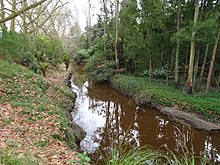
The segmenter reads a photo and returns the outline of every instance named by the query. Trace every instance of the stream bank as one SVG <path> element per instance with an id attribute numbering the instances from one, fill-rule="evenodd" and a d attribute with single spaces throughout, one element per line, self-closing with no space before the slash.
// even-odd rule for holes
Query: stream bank
<path id="1" fill-rule="evenodd" d="M 77 152 L 71 148 L 75 148 L 74 138 L 70 128 L 70 122 L 66 116 L 66 111 L 67 105 L 71 108 L 75 99 L 75 94 L 62 82 L 66 72 L 61 68 L 58 69 L 53 67 L 48 70 L 49 73 L 46 78 L 36 74 L 29 70 L 29 69 L 19 65 L 0 60 L 0 109 L 1 113 L 0 118 L 0 164 L 17 164 L 27 165 L 32 164 L 46 165 L 49 164 L 68 164 L 71 159 L 74 163 L 77 159 Z"/>
<path id="2" fill-rule="evenodd" d="M 169 117 L 169 119 L 178 123 L 195 128 L 196 129 L 207 131 L 216 132 L 220 132 L 220 122 L 219 115 L 217 115 L 217 117 L 216 122 L 210 122 L 208 121 L 200 114 L 194 109 L 193 111 L 192 108 L 184 102 L 186 101 L 181 101 L 184 103 L 175 104 L 176 101 L 177 103 L 177 99 L 173 98 L 169 100 L 169 97 L 167 100 L 166 95 L 167 97 L 172 94 L 171 92 L 169 95 L 170 90 L 169 92 L 162 96 L 155 94 L 158 90 L 158 94 L 160 89 L 155 89 L 155 91 L 151 92 L 151 89 L 148 89 L 147 83 L 139 85 L 138 81 L 134 80 L 135 78 L 131 78 L 128 76 L 122 76 L 118 75 L 113 77 L 110 81 L 111 86 L 118 91 L 119 91 L 133 99 L 136 103 L 142 106 L 145 105 L 151 106 L 156 108 L 162 113 Z M 180 108 L 179 104 L 186 104 Z M 170 105 L 169 101 L 175 100 Z M 156 85 L 155 88 L 159 88 Z M 164 104 L 168 104 L 169 105 L 164 105 Z"/>

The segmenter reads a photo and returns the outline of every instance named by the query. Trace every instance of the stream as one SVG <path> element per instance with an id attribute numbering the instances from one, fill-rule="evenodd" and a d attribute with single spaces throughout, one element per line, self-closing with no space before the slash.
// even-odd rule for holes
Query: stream
<path id="1" fill-rule="evenodd" d="M 84 73 L 78 68 L 77 77 L 73 76 L 72 85 L 71 83 L 72 89 L 77 95 L 75 108 L 72 114 L 74 122 L 81 126 L 87 133 L 86 137 L 80 144 L 82 149 L 83 149 L 90 153 L 94 153 L 99 150 L 106 150 L 111 147 L 112 144 L 116 144 L 123 141 L 131 145 L 140 146 L 148 145 L 156 149 L 164 150 L 168 148 L 171 151 L 175 153 L 181 153 L 184 149 L 184 152 L 194 153 L 196 155 L 202 155 L 216 163 L 220 163 L 220 133 L 211 133 L 182 126 L 169 120 L 166 116 L 162 115 L 157 109 L 150 107 L 140 107 L 133 102 L 130 98 L 114 90 L 107 84 L 93 84 L 87 81 L 85 77 L 79 78 Z"/>

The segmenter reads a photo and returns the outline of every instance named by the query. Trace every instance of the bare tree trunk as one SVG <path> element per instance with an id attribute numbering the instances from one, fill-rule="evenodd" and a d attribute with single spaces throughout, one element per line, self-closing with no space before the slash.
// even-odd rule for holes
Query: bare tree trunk
<path id="1" fill-rule="evenodd" d="M 150 59 L 149 63 L 150 61 L 149 74 L 149 82 L 151 82 L 152 76 L 152 59 L 150 54 Z"/>
<path id="2" fill-rule="evenodd" d="M 86 25 L 87 27 L 86 26 L 87 30 L 86 28 L 87 41 L 88 49 L 91 45 L 91 4 L 90 0 L 88 0 L 88 4 L 89 6 L 88 10 L 88 14 L 86 14 Z"/>
<path id="3" fill-rule="evenodd" d="M 0 0 L 0 19 L 5 19 L 5 15 L 4 6 L 3 0 Z M 0 23 L 0 27 L 2 28 L 6 28 L 6 27 L 5 23 Z"/>
<path id="4" fill-rule="evenodd" d="M 217 46 L 218 48 L 218 43 L 220 36 L 220 26 L 218 32 L 217 36 L 213 50 L 212 55 L 212 57 L 209 69 L 207 80 L 206 90 L 205 93 L 208 94 L 210 90 L 211 81 L 213 70 L 214 65 L 216 56 Z"/>
<path id="5" fill-rule="evenodd" d="M 174 80 L 176 84 L 178 83 L 179 73 L 179 58 L 180 44 L 180 40 L 178 37 L 176 44 L 177 44 L 176 48 L 176 52 L 175 65 L 175 80 Z M 179 31 L 180 25 L 180 21 L 181 7 L 181 1 L 179 1 L 178 4 L 177 20 L 177 34 Z"/>
<path id="6" fill-rule="evenodd" d="M 194 74 L 193 81 L 194 79 L 193 84 L 193 91 L 195 91 L 197 83 L 198 67 L 199 63 L 199 57 L 200 51 L 198 50 L 196 59 L 195 64 L 194 70 Z"/>
<path id="7" fill-rule="evenodd" d="M 220 70 L 219 73 L 217 83 L 217 88 L 216 92 L 220 91 L 219 90 L 220 84 Z"/>
<path id="8" fill-rule="evenodd" d="M 192 94 L 193 78 L 194 63 L 195 53 L 195 41 L 194 43 L 195 33 L 196 33 L 194 29 L 192 33 L 191 45 L 190 58 L 189 63 L 188 78 L 186 83 L 187 87 L 187 94 Z M 199 4 L 200 0 L 197 0 L 196 3 L 194 17 L 194 25 L 196 25 L 198 20 L 199 12 Z"/>
<path id="9" fill-rule="evenodd" d="M 116 14 L 115 12 L 116 16 L 116 21 L 115 36 L 115 55 L 116 69 L 117 73 L 119 70 L 119 66 L 118 51 L 118 23 L 119 19 L 118 21 L 119 17 L 119 0 L 116 0 Z"/>
<path id="10" fill-rule="evenodd" d="M 104 36 L 107 37 L 107 19 L 108 13 L 107 12 L 107 8 L 106 3 L 107 5 L 107 0 L 101 0 L 103 1 L 104 15 L 105 13 L 104 22 Z M 107 48 L 106 41 L 106 37 L 104 40 L 104 51 L 106 54 Z"/>
<path id="11" fill-rule="evenodd" d="M 201 69 L 200 78 L 199 82 L 203 82 L 202 81 L 204 74 L 206 62 L 208 55 L 209 48 L 209 44 L 206 45 L 205 55 L 203 61 L 202 68 Z"/>
<path id="12" fill-rule="evenodd" d="M 28 26 L 26 20 L 26 14 L 23 13 L 22 18 L 22 23 L 23 33 L 25 33 L 26 35 L 28 27 L 26 26 Z M 27 1 L 28 0 L 23 0 L 22 3 L 22 7 L 25 8 L 28 6 Z"/>
<path id="13" fill-rule="evenodd" d="M 11 19 L 10 31 L 15 31 L 15 17 Z M 16 0 L 12 0 L 12 14 L 16 12 Z"/>

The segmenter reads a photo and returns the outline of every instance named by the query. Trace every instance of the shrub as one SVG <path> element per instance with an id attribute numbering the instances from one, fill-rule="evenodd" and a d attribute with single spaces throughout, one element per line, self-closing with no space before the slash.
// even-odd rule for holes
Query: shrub
<path id="1" fill-rule="evenodd" d="M 78 63 L 85 63 L 88 59 L 93 53 L 93 48 L 89 48 L 91 49 L 81 49 L 77 52 L 75 58 L 74 56 L 74 60 Z"/>
<path id="2" fill-rule="evenodd" d="M 21 57 L 21 51 L 22 47 L 20 39 L 21 39 L 21 37 L 19 33 L 13 32 L 7 32 L 7 31 L 3 29 L 2 33 L 2 37 L 0 39 L 0 48 L 1 52 L 0 56 L 5 59 L 12 62 L 13 61 L 14 61 L 18 62 Z"/>
<path id="3" fill-rule="evenodd" d="M 114 73 L 114 68 L 113 70 L 114 64 L 114 63 L 105 59 L 106 58 L 98 54 L 94 55 L 95 56 L 90 57 L 84 68 L 90 80 L 92 80 L 94 82 L 108 81 L 110 78 Z"/>
<path id="4" fill-rule="evenodd" d="M 164 67 L 157 67 L 153 69 L 152 69 L 151 73 L 153 77 L 157 78 L 161 78 L 163 79 L 167 78 L 167 75 L 170 79 L 172 76 L 172 72 L 170 70 L 163 66 Z M 143 76 L 149 77 L 150 73 L 150 70 L 146 70 L 140 75 Z"/>

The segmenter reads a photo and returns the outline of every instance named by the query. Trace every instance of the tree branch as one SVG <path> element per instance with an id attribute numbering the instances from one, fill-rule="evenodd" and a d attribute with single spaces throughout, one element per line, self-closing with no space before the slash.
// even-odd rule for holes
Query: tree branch
<path id="1" fill-rule="evenodd" d="M 32 5 L 26 7 L 21 9 L 7 17 L 2 19 L 0 19 L 0 23 L 3 23 L 16 17 L 22 13 L 30 9 L 37 7 L 39 5 L 40 5 L 46 1 L 48 0 L 41 0 L 41 1 L 33 3 Z"/>

